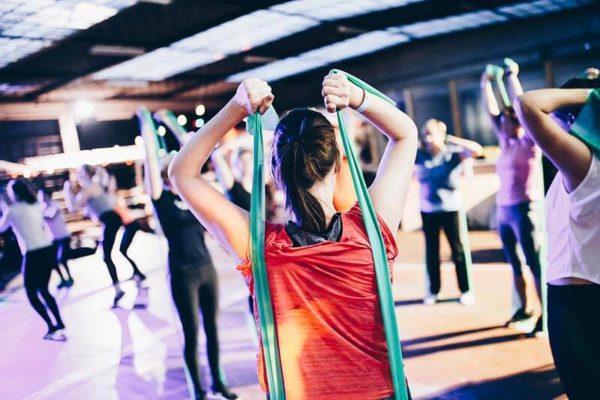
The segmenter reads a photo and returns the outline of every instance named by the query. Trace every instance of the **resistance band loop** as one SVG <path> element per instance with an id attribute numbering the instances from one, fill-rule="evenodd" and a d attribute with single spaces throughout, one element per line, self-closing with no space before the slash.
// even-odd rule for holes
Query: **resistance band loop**
<path id="1" fill-rule="evenodd" d="M 261 114 L 258 112 L 249 116 L 247 120 L 248 131 L 253 136 L 254 146 L 254 163 L 250 218 L 251 248 L 250 254 L 255 291 L 258 308 L 260 327 L 260 332 L 267 378 L 269 395 L 271 400 L 285 400 L 285 393 L 279 351 L 269 285 L 266 268 L 264 253 L 265 227 L 265 188 L 264 165 L 264 155 L 262 125 Z"/>
<path id="2" fill-rule="evenodd" d="M 337 115 L 342 141 L 348 162 L 365 228 L 370 242 L 375 269 L 379 299 L 387 345 L 392 379 L 395 393 L 395 400 L 407 400 L 408 396 L 403 365 L 403 361 L 393 299 L 388 262 L 382 235 L 379 227 L 378 220 L 359 166 L 355 152 L 348 135 L 347 128 L 342 112 L 338 110 Z M 378 97 L 395 106 L 395 102 L 385 95 L 361 80 L 345 72 L 333 69 L 332 73 L 344 73 L 350 82 L 374 96 Z"/>
<path id="3" fill-rule="evenodd" d="M 156 142 L 156 146 L 155 146 L 157 154 L 156 155 L 159 160 L 161 157 L 160 150 L 163 149 L 166 153 L 167 149 L 166 144 L 163 137 L 158 134 L 154 121 L 149 111 L 145 107 L 137 114 L 141 113 L 142 114 L 139 122 L 141 130 L 146 129 L 151 129 Z"/>

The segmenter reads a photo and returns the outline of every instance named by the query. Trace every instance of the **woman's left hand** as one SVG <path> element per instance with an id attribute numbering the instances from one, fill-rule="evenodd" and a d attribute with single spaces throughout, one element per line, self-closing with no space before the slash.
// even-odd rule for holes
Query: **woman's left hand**
<path id="1" fill-rule="evenodd" d="M 330 73 L 324 78 L 322 86 L 322 94 L 326 108 L 328 112 L 333 112 L 344 109 L 346 107 L 356 108 L 360 106 L 364 95 L 363 90 L 351 83 L 343 73 Z"/>

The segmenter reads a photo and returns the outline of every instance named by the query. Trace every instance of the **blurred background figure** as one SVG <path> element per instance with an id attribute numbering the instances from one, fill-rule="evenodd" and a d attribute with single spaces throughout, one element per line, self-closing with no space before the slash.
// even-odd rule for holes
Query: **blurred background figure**
<path id="1" fill-rule="evenodd" d="M 541 278 L 542 264 L 540 257 L 542 228 L 539 201 L 543 196 L 541 169 L 541 151 L 522 127 L 512 105 L 512 100 L 524 92 L 518 77 L 519 69 L 518 64 L 506 58 L 506 69 L 489 64 L 482 76 L 481 85 L 484 102 L 492 121 L 500 146 L 500 154 L 496 163 L 496 169 L 500 182 L 500 187 L 496 197 L 498 233 L 501 239 L 505 256 L 513 268 L 514 286 L 520 302 L 520 306 L 506 324 L 517 323 L 534 317 L 534 304 L 537 319 L 533 329 L 529 334 L 534 335 L 544 330 L 542 299 L 543 295 Z M 534 300 L 530 298 L 526 280 L 523 274 L 523 264 L 517 250 L 517 244 L 521 249 L 525 258 L 525 262 L 531 269 L 535 282 L 537 296 Z M 496 99 L 492 85 L 494 81 L 498 82 L 501 98 L 508 103 L 501 109 Z M 503 81 L 504 74 L 508 83 L 507 93 Z"/>
<path id="2" fill-rule="evenodd" d="M 113 306 L 117 306 L 119 301 L 125 294 L 120 286 L 115 263 L 112 256 L 112 251 L 115 244 L 117 233 L 120 228 L 123 224 L 121 217 L 115 210 L 116 200 L 102 184 L 101 178 L 92 166 L 88 165 L 84 165 L 77 170 L 77 178 L 81 187 L 79 191 L 74 193 L 72 183 L 68 180 L 64 182 L 64 193 L 66 202 L 71 212 L 75 212 L 85 207 L 88 212 L 97 220 L 101 222 L 103 228 L 102 237 L 102 243 L 103 255 L 115 292 Z M 121 253 L 131 264 L 134 276 L 137 276 L 139 280 L 145 279 L 145 277 L 134 262 L 127 255 L 128 246 L 119 247 Z"/>
<path id="3" fill-rule="evenodd" d="M 425 258 L 427 274 L 429 279 L 428 293 L 424 300 L 424 304 L 431 305 L 437 303 L 441 286 L 440 263 L 440 231 L 444 231 L 452 252 L 452 259 L 455 265 L 458 283 L 461 294 L 460 300 L 462 304 L 469 305 L 474 302 L 474 295 L 470 290 L 467 267 L 460 230 L 459 213 L 463 211 L 463 203 L 459 186 L 459 180 L 463 161 L 468 158 L 476 158 L 482 156 L 482 147 L 474 141 L 458 138 L 447 134 L 447 125 L 441 121 L 434 119 L 429 119 L 420 131 L 420 148 L 417 154 L 417 176 L 420 183 L 420 202 L 425 240 Z"/>
<path id="4" fill-rule="evenodd" d="M 0 220 L 0 231 L 5 231 L 10 226 L 17 237 L 23 257 L 22 269 L 24 276 L 24 284 L 28 300 L 34 309 L 46 323 L 48 329 L 43 339 L 52 340 L 65 340 L 63 332 L 65 325 L 61 317 L 58 306 L 54 298 L 50 293 L 48 287 L 52 269 L 58 269 L 55 248 L 44 230 L 44 221 L 42 205 L 38 203 L 29 183 L 25 179 L 10 180 L 7 189 L 8 197 L 11 202 L 10 206 L 2 201 L 2 216 Z M 48 309 L 53 316 L 54 320 L 49 316 Z"/>

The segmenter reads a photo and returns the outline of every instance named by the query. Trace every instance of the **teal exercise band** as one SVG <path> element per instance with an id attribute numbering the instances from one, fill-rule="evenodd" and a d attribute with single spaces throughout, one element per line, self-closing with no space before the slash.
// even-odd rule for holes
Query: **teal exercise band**
<path id="1" fill-rule="evenodd" d="M 570 133 L 578 138 L 582 141 L 589 147 L 596 157 L 600 158 L 600 89 L 595 89 L 590 93 L 586 102 L 577 117 L 577 118 L 571 127 Z"/>
<path id="2" fill-rule="evenodd" d="M 263 137 L 261 116 L 258 112 L 249 116 L 247 120 L 248 131 L 253 136 L 254 146 L 254 166 L 250 216 L 251 250 L 250 255 L 260 326 L 260 332 L 270 400 L 285 400 L 285 394 L 278 342 L 267 274 L 264 253 L 265 227 L 265 185 Z"/>
<path id="3" fill-rule="evenodd" d="M 342 140 L 363 219 L 364 226 L 368 236 L 372 251 L 380 305 L 389 357 L 391 374 L 395 393 L 395 400 L 407 400 L 408 396 L 398 329 L 395 311 L 387 256 L 378 220 L 359 166 L 355 152 L 350 140 L 342 112 L 337 110 L 337 118 Z M 333 69 L 332 73 L 344 73 L 349 81 L 372 95 L 380 98 L 395 106 L 395 102 L 385 95 L 363 81 L 347 73 Z"/>

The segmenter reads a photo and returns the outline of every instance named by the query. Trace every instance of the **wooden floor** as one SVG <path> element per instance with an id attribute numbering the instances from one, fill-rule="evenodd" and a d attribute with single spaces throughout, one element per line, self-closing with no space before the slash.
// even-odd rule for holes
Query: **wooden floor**
<path id="1" fill-rule="evenodd" d="M 68 342 L 49 342 L 41 340 L 45 328 L 28 304 L 21 288 L 0 295 L 0 398 L 4 400 L 31 399 L 89 400 L 188 399 L 181 352 L 182 340 L 179 325 L 169 294 L 166 271 L 166 244 L 162 238 L 142 233 L 133 243 L 131 254 L 148 274 L 148 289 L 140 289 L 130 280 L 124 286 L 127 293 L 120 309 L 110 309 L 113 294 L 108 275 L 99 255 L 72 262 L 75 284 L 71 290 L 56 291 L 68 330 Z M 433 307 L 422 306 L 425 284 L 422 262 L 423 248 L 421 234 L 399 234 L 400 257 L 395 269 L 394 291 L 407 373 L 414 399 L 544 399 L 565 398 L 554 369 L 547 338 L 527 339 L 520 331 L 502 327 L 511 313 L 511 272 L 507 265 L 499 261 L 499 243 L 494 233 L 476 232 L 471 234 L 475 263 L 473 274 L 477 300 L 475 305 L 466 307 L 453 300 L 458 296 L 452 265 L 444 265 L 442 295 L 447 300 Z M 247 290 L 232 261 L 214 242 L 208 243 L 219 272 L 221 293 L 220 331 L 223 363 L 230 386 L 245 400 L 262 399 L 255 372 L 255 343 L 248 325 L 245 299 Z M 119 272 L 125 280 L 132 272 L 125 265 Z M 202 345 L 200 353 L 206 378 L 208 374 Z"/>

